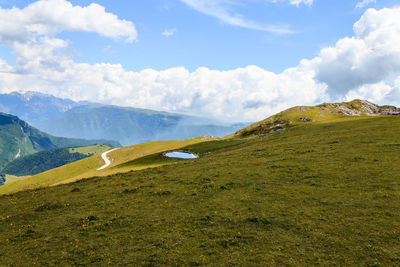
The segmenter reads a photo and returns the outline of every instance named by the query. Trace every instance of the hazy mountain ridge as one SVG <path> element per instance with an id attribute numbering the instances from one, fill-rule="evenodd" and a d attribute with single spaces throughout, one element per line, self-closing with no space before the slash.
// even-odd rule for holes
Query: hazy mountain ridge
<path id="1" fill-rule="evenodd" d="M 35 122 L 56 117 L 74 107 L 81 105 L 88 104 L 88 102 L 76 102 L 70 99 L 65 99 L 42 93 L 29 91 L 24 93 L 14 92 L 7 94 L 0 94 L 0 112 L 2 112 L 15 115 L 33 125 Z"/>
<path id="2" fill-rule="evenodd" d="M 71 109 L 64 113 L 59 117 L 36 123 L 39 128 L 54 135 L 63 136 L 74 138 L 79 137 L 83 138 L 108 139 L 116 140 L 125 145 L 160 140 L 170 140 L 187 139 L 203 135 L 224 136 L 229 134 L 243 127 L 248 124 L 226 124 L 205 118 L 165 112 L 136 108 L 122 107 L 109 105 L 91 104 L 92 105 L 79 106 Z"/>
<path id="3" fill-rule="evenodd" d="M 53 135 L 71 138 L 101 139 L 114 140 L 126 145 L 157 140 L 168 140 L 187 139 L 202 135 L 224 136 L 241 129 L 249 123 L 225 123 L 207 118 L 139 108 L 124 107 L 84 102 L 78 102 L 68 99 L 64 99 L 42 93 L 32 92 L 20 93 L 14 92 L 9 94 L 0 94 L 0 111 L 15 115 L 25 120 L 33 126 Z"/>

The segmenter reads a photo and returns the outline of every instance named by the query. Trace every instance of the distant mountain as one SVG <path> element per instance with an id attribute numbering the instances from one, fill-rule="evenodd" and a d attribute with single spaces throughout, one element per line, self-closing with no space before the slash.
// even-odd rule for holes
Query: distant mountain
<path id="1" fill-rule="evenodd" d="M 118 142 L 103 140 L 93 140 L 75 139 L 60 137 L 56 137 L 40 131 L 19 118 L 15 116 L 3 113 L 0 113 L 0 170 L 8 163 L 18 158 L 41 151 L 54 148 L 67 147 L 87 146 L 94 144 L 108 144 L 114 146 L 120 146 Z"/>
<path id="2" fill-rule="evenodd" d="M 71 108 L 81 105 L 88 104 L 88 102 L 74 102 L 74 100 L 58 98 L 51 95 L 34 92 L 30 92 L 22 93 L 14 92 L 9 94 L 0 94 L 0 112 L 2 112 L 15 115 L 31 124 L 33 124 L 38 121 L 47 120 L 59 116 Z"/>
<path id="3" fill-rule="evenodd" d="M 35 92 L 22 93 L 14 92 L 9 94 L 0 94 L 0 111 L 15 115 L 37 128 L 54 135 L 72 138 L 101 139 L 115 140 L 125 145 L 155 140 L 162 140 L 185 139 L 202 135 L 223 136 L 230 134 L 248 125 L 243 123 L 235 124 L 229 124 L 205 118 L 136 108 L 131 108 L 94 104 L 87 102 L 76 102 L 70 99 L 57 98 L 51 95 Z"/>
<path id="4" fill-rule="evenodd" d="M 94 104 L 89 105 L 77 106 L 67 111 L 58 117 L 35 123 L 35 126 L 54 135 L 76 138 L 110 139 L 119 141 L 122 145 L 127 145 L 144 142 L 158 140 L 163 140 L 186 139 L 202 135 L 223 136 L 230 134 L 246 126 L 248 124 L 227 124 L 203 118 L 178 114 L 142 109 L 106 105 Z"/>

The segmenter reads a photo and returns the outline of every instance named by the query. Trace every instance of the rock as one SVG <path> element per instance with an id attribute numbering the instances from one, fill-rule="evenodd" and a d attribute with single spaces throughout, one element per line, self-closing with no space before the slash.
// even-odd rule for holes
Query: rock
<path id="1" fill-rule="evenodd" d="M 313 122 L 314 120 L 310 118 L 306 117 L 302 117 L 297 120 L 300 122 Z"/>

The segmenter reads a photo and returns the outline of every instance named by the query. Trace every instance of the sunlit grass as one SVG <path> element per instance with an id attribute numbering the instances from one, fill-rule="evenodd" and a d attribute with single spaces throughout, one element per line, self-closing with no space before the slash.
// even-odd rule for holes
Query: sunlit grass
<path id="1" fill-rule="evenodd" d="M 237 140 L 229 144 L 230 140 L 198 143 L 185 148 L 202 155 L 196 159 L 171 161 L 156 153 L 123 163 L 131 166 L 167 162 L 173 164 L 104 177 L 97 177 L 59 186 L 22 192 L 0 197 L 0 241 L 0 262 L 4 265 L 31 265 L 35 262 L 40 265 L 145 265 L 149 266 L 172 265 L 218 265 L 263 266 L 282 265 L 311 266 L 318 265 L 359 266 L 395 266 L 400 264 L 400 117 L 377 117 L 368 119 L 323 123 L 305 123 L 291 127 L 284 132 L 265 137 Z"/>
<path id="2" fill-rule="evenodd" d="M 108 156 L 111 160 L 111 166 L 102 170 L 96 170 L 105 163 L 104 162 L 99 154 L 83 159 L 79 161 L 50 170 L 33 176 L 19 179 L 13 179 L 14 181 L 0 187 L 0 194 L 16 192 L 22 190 L 30 189 L 55 185 L 63 183 L 67 183 L 94 176 L 104 176 L 114 174 L 120 172 L 124 172 L 159 166 L 167 163 L 158 164 L 140 165 L 133 167 L 114 167 L 125 162 L 133 160 L 151 154 L 161 152 L 167 150 L 171 150 L 183 147 L 192 144 L 209 140 L 209 138 L 200 137 L 181 141 L 161 141 L 144 143 L 118 149 L 108 154 Z M 74 148 L 74 151 L 80 150 L 84 152 L 90 151 L 89 148 Z M 96 148 L 100 152 L 105 151 L 106 146 Z"/>

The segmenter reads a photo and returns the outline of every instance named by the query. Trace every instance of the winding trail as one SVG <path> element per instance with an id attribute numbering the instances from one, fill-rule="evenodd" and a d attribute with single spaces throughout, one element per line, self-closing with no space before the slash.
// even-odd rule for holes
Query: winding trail
<path id="1" fill-rule="evenodd" d="M 103 152 L 101 156 L 105 163 L 104 165 L 97 169 L 97 170 L 101 170 L 107 168 L 111 163 L 108 157 L 107 158 L 107 154 L 119 148 L 115 148 L 104 152 Z"/>

